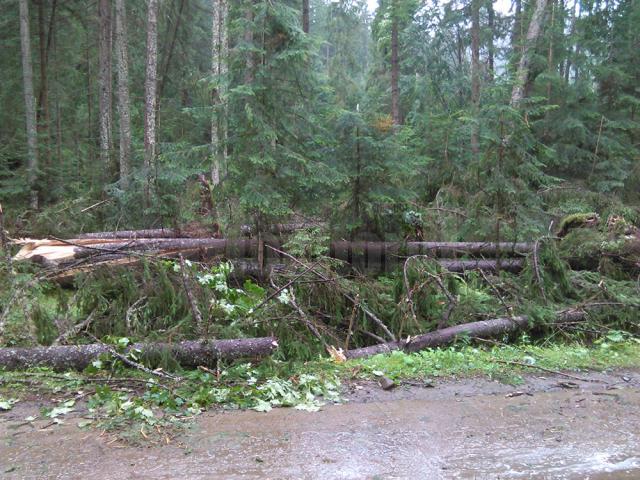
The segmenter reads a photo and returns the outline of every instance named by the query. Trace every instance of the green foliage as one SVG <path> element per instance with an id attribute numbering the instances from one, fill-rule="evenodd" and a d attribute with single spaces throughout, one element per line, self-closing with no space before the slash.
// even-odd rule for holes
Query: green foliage
<path id="1" fill-rule="evenodd" d="M 430 349 L 417 353 L 409 354 L 397 351 L 389 355 L 377 355 L 366 359 L 350 361 L 344 366 L 349 369 L 355 369 L 361 378 L 376 378 L 380 373 L 394 380 L 413 379 L 429 380 L 435 377 L 482 375 L 497 379 L 512 378 L 517 374 L 535 373 L 535 368 L 530 369 L 507 362 L 517 362 L 554 370 L 583 370 L 615 368 L 635 368 L 638 364 L 640 345 L 638 339 L 616 331 L 612 331 L 592 348 L 588 348 L 579 343 L 538 346 L 525 342 L 513 345 L 502 345 L 484 349 L 468 346 L 452 347 L 440 349 Z"/>
<path id="2" fill-rule="evenodd" d="M 229 42 L 228 73 L 221 79 L 211 73 L 211 5 L 203 1 L 162 4 L 160 15 L 159 95 L 158 154 L 153 176 L 156 187 L 149 206 L 144 203 L 145 170 L 142 166 L 144 109 L 140 101 L 144 94 L 146 2 L 128 3 L 128 40 L 133 142 L 131 187 L 127 190 L 99 160 L 95 59 L 98 47 L 92 39 L 96 13 L 75 0 L 51 18 L 50 4 L 44 5 L 44 19 L 33 12 L 31 23 L 42 21 L 53 49 L 47 56 L 47 105 L 39 105 L 39 154 L 38 185 L 42 207 L 37 213 L 29 210 L 22 94 L 18 16 L 13 5 L 1 6 L 5 76 L 0 94 L 5 108 L 0 116 L 0 200 L 5 207 L 8 229 L 17 236 L 71 233 L 120 227 L 181 226 L 202 219 L 202 196 L 213 197 L 218 223 L 237 225 L 248 221 L 264 224 L 296 214 L 309 214 L 331 220 L 331 232 L 339 235 L 400 238 L 407 235 L 402 216 L 408 210 L 422 212 L 425 230 L 438 239 L 537 239 L 558 216 L 589 211 L 602 213 L 606 205 L 638 202 L 638 194 L 638 73 L 636 20 L 640 14 L 636 1 L 584 5 L 574 12 L 571 5 L 555 5 L 553 22 L 547 21 L 533 53 L 523 105 L 517 109 L 508 106 L 514 74 L 532 8 L 529 4 L 521 17 L 480 6 L 481 95 L 478 106 L 471 101 L 470 2 L 427 5 L 413 0 L 383 1 L 373 15 L 364 0 L 313 0 L 311 35 L 301 32 L 300 3 L 292 0 L 237 2 L 230 5 L 227 27 Z M 220 127 L 227 126 L 220 186 L 212 193 L 203 193 L 196 177 L 211 170 L 211 124 L 213 115 Z M 398 25 L 401 128 L 390 128 L 391 23 Z M 31 25 L 36 95 L 40 101 L 40 37 Z M 212 104 L 212 92 L 221 85 L 223 106 Z M 470 139 L 479 134 L 479 152 L 472 151 Z M 50 19 L 56 41 L 47 33 Z M 489 72 L 489 60 L 499 67 Z"/>
<path id="3" fill-rule="evenodd" d="M 560 244 L 560 254 L 565 258 L 570 259 L 574 268 L 584 270 L 590 270 L 597 269 L 600 261 L 601 250 L 604 239 L 604 235 L 596 229 L 586 228 L 578 228 L 569 232 Z"/>
<path id="4" fill-rule="evenodd" d="M 321 256 L 325 256 L 328 252 L 328 246 L 330 239 L 328 235 L 319 228 L 307 228 L 297 231 L 287 242 L 284 246 L 288 253 L 298 258 L 311 259 Z"/>

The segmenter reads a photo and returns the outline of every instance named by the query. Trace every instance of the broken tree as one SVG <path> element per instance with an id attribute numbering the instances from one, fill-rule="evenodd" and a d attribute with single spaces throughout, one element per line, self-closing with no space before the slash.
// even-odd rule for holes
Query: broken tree
<path id="1" fill-rule="evenodd" d="M 532 326 L 529 316 L 515 316 L 506 318 L 499 318 L 468 323 L 454 326 L 438 330 L 395 342 L 388 342 L 349 351 L 345 353 L 347 359 L 366 357 L 395 350 L 402 350 L 408 352 L 415 352 L 421 350 L 445 345 L 454 342 L 457 338 L 464 337 L 485 339 L 510 334 L 522 330 L 529 330 Z M 583 320 L 586 315 L 584 311 L 571 310 L 557 313 L 557 319 L 558 323 Z"/>

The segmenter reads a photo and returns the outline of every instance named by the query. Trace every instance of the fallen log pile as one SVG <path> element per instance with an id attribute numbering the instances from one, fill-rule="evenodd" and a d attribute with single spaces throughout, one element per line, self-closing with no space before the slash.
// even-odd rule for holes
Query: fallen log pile
<path id="1" fill-rule="evenodd" d="M 185 341 L 173 344 L 159 343 L 137 343 L 126 349 L 138 351 L 144 356 L 157 355 L 167 351 L 183 367 L 215 366 L 219 360 L 233 360 L 246 357 L 259 358 L 271 354 L 278 346 L 277 339 L 273 337 L 201 341 Z M 346 359 L 363 358 L 396 350 L 411 352 L 447 345 L 462 337 L 477 339 L 495 338 L 521 331 L 529 330 L 533 326 L 528 316 L 515 316 L 507 318 L 499 318 L 468 323 L 449 327 L 402 340 L 382 343 L 372 346 L 349 350 L 343 354 Z M 23 348 L 0 348 L 0 369 L 13 370 L 44 366 L 57 370 L 83 370 L 102 354 L 109 354 L 113 348 L 100 342 L 95 344 Z M 569 310 L 557 313 L 557 323 L 583 321 L 587 315 L 581 310 Z"/>
<path id="2" fill-rule="evenodd" d="M 249 271 L 266 272 L 270 265 L 285 263 L 289 261 L 283 253 L 281 242 L 274 240 L 201 238 L 179 237 L 180 232 L 176 230 L 157 229 L 149 230 L 89 233 L 68 240 L 55 238 L 38 240 L 26 239 L 17 241 L 22 247 L 14 257 L 15 261 L 31 261 L 50 268 L 60 270 L 58 281 L 67 281 L 75 275 L 103 266 L 133 265 L 146 257 L 161 258 L 174 258 L 181 255 L 188 259 L 203 261 L 226 259 L 254 266 L 244 270 L 250 275 Z M 347 263 L 358 271 L 382 273 L 395 269 L 407 258 L 417 255 L 424 255 L 438 259 L 442 267 L 453 272 L 464 272 L 468 270 L 477 270 L 518 272 L 523 266 L 523 257 L 533 250 L 533 245 L 528 243 L 488 242 L 361 242 L 334 241 L 329 246 L 329 256 Z"/>
<path id="3" fill-rule="evenodd" d="M 142 356 L 157 356 L 165 352 L 170 353 L 175 360 L 183 367 L 196 367 L 201 366 L 214 367 L 218 360 L 230 361 L 240 358 L 259 358 L 271 354 L 278 346 L 276 339 L 271 337 L 241 339 L 198 341 L 184 341 L 173 344 L 161 343 L 139 343 L 131 345 L 126 351 L 140 351 Z M 102 354 L 110 354 L 113 348 L 108 345 L 99 343 L 94 344 L 24 348 L 0 348 L 0 367 L 9 370 L 24 369 L 39 366 L 45 366 L 57 370 L 81 370 L 87 367 Z"/>

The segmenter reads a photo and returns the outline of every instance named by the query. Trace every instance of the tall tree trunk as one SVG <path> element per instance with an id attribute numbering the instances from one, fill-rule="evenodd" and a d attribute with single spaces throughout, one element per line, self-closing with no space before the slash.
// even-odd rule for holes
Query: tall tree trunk
<path id="1" fill-rule="evenodd" d="M 111 19 L 111 7 L 110 0 L 98 0 L 99 38 L 98 44 L 99 56 L 98 86 L 99 90 L 99 122 L 100 144 L 100 157 L 102 164 L 102 168 L 105 173 L 104 177 L 106 181 L 110 181 L 113 168 L 112 149 L 113 144 L 112 133 L 112 67 L 111 58 L 112 52 Z"/>
<path id="2" fill-rule="evenodd" d="M 219 93 L 220 71 L 220 36 L 221 24 L 220 20 L 221 14 L 221 4 L 220 0 L 212 0 L 212 41 L 211 45 L 212 63 L 211 71 L 212 79 L 215 85 L 211 91 L 212 99 L 211 136 L 211 157 L 212 161 L 211 170 L 211 180 L 214 187 L 220 184 L 220 177 L 219 140 L 219 114 L 220 100 Z"/>
<path id="3" fill-rule="evenodd" d="M 62 114 L 60 104 L 60 93 L 61 89 L 60 87 L 58 54 L 57 33 L 55 29 L 55 24 L 51 21 L 50 26 L 49 36 L 51 40 L 51 44 L 53 72 L 53 80 L 54 86 L 53 93 L 55 98 L 54 107 L 55 105 L 56 153 L 57 166 L 62 166 Z M 76 163 L 75 171 L 76 179 L 78 178 L 79 170 Z M 57 187 L 60 183 L 61 177 L 57 176 Z"/>
<path id="4" fill-rule="evenodd" d="M 488 69 L 489 79 L 493 80 L 495 73 L 495 46 L 494 42 L 495 34 L 495 11 L 493 5 L 493 0 L 487 0 L 486 7 L 487 5 L 489 37 L 488 38 Z"/>
<path id="5" fill-rule="evenodd" d="M 19 0 L 20 24 L 21 52 L 22 59 L 23 81 L 26 125 L 28 162 L 27 163 L 28 181 L 30 192 L 30 205 L 32 209 L 38 209 L 38 195 L 37 182 L 38 160 L 36 119 L 35 100 L 33 86 L 33 75 L 30 38 L 28 5 L 27 0 Z"/>
<path id="6" fill-rule="evenodd" d="M 48 74 L 47 76 L 49 51 L 51 40 L 52 25 L 54 20 L 56 5 L 57 1 L 53 0 L 49 29 L 49 36 L 48 40 L 45 25 L 45 0 L 38 0 L 38 31 L 40 62 L 39 61 L 40 79 L 37 107 L 37 128 L 40 140 L 46 137 L 44 144 L 46 155 L 45 166 L 50 168 L 52 161 L 49 127 L 50 126 L 49 95 Z M 47 185 L 49 182 L 49 178 L 47 175 L 46 179 Z"/>
<path id="7" fill-rule="evenodd" d="M 214 188 L 220 184 L 220 174 L 222 165 L 226 157 L 226 126 L 225 87 L 228 68 L 227 63 L 227 27 L 226 22 L 228 10 L 227 0 L 213 0 L 212 37 L 212 76 L 215 86 L 212 92 L 212 101 L 213 113 L 211 123 L 211 145 L 212 163 L 211 178 Z"/>
<path id="8" fill-rule="evenodd" d="M 355 150 L 356 162 L 356 174 L 353 189 L 354 219 L 354 224 L 360 224 L 361 214 L 361 191 L 362 169 L 362 157 L 361 153 L 360 130 L 357 125 L 355 132 L 356 140 Z M 350 239 L 354 240 L 355 231 L 352 231 Z"/>
<path id="9" fill-rule="evenodd" d="M 512 92 L 510 105 L 517 109 L 524 97 L 525 86 L 528 77 L 532 51 L 535 47 L 536 42 L 540 34 L 542 24 L 547 4 L 547 0 L 535 0 L 535 8 L 529 26 L 521 57 L 516 71 L 515 82 Z"/>
<path id="10" fill-rule="evenodd" d="M 305 33 L 309 33 L 310 29 L 310 11 L 309 0 L 302 0 L 302 24 L 303 30 Z"/>
<path id="11" fill-rule="evenodd" d="M 401 120 L 399 102 L 399 70 L 398 31 L 399 27 L 398 22 L 398 13 L 397 0 L 393 0 L 392 5 L 391 58 L 391 107 L 392 121 L 394 126 L 398 126 L 401 124 Z"/>
<path id="12" fill-rule="evenodd" d="M 163 59 L 159 77 L 157 93 L 158 98 L 157 102 L 158 106 L 161 100 L 162 96 L 167 80 L 178 34 L 182 20 L 183 13 L 187 0 L 180 0 L 180 2 L 176 18 L 171 28 L 167 27 L 167 31 L 165 44 L 166 50 L 163 56 Z"/>
<path id="13" fill-rule="evenodd" d="M 47 51 L 45 25 L 45 9 L 44 0 L 37 0 L 38 24 L 38 39 L 40 60 L 39 64 L 40 70 L 40 81 L 37 108 L 38 131 L 41 133 L 42 127 L 45 127 L 48 120 L 48 113 L 47 109 L 48 103 L 47 58 Z"/>
<path id="14" fill-rule="evenodd" d="M 551 0 L 551 19 L 549 33 L 548 57 L 547 60 L 548 66 L 549 79 L 547 83 L 547 103 L 551 104 L 552 85 L 551 78 L 555 71 L 553 50 L 554 48 L 554 30 L 556 2 L 557 1 Z"/>
<path id="15" fill-rule="evenodd" d="M 472 73 L 471 100 L 476 120 L 479 113 L 480 97 L 480 4 L 480 0 L 472 0 L 471 5 L 471 15 L 472 19 L 471 34 Z M 478 159 L 480 149 L 479 136 L 479 123 L 477 120 L 472 127 L 471 144 L 472 153 L 474 160 Z"/>
<path id="16" fill-rule="evenodd" d="M 117 104 L 119 120 L 119 170 L 120 184 L 122 189 L 127 190 L 129 186 L 131 146 L 132 141 L 131 136 L 130 104 L 129 85 L 129 75 L 127 38 L 127 21 L 125 0 L 116 0 L 115 5 L 115 45 L 117 64 Z"/>
<path id="17" fill-rule="evenodd" d="M 248 0 L 245 8 L 245 21 L 246 23 L 243 38 L 245 45 L 247 49 L 253 49 L 254 35 L 253 30 L 254 14 L 253 10 L 254 0 Z M 247 50 L 245 63 L 244 82 L 245 84 L 249 84 L 253 83 L 255 64 L 255 53 Z"/>
<path id="18" fill-rule="evenodd" d="M 228 82 L 228 78 L 229 67 L 228 63 L 229 55 L 228 21 L 229 5 L 228 0 L 220 0 L 222 5 L 221 16 L 220 49 L 220 78 L 221 82 L 219 86 L 219 95 L 221 102 L 222 113 L 220 117 L 220 127 L 222 134 L 221 136 L 223 164 L 226 172 L 228 168 L 227 162 L 228 158 L 227 140 L 228 136 L 228 123 L 226 97 Z"/>
<path id="19" fill-rule="evenodd" d="M 570 23 L 570 28 L 568 38 L 568 50 L 566 54 L 567 57 L 564 71 L 564 75 L 565 83 L 569 84 L 571 65 L 572 67 L 573 43 L 575 34 L 576 26 L 576 13 L 578 2 L 578 0 L 574 0 Z"/>
<path id="20" fill-rule="evenodd" d="M 156 101 L 157 71 L 157 28 L 158 0 L 149 0 L 148 5 L 146 58 L 145 103 L 144 144 L 145 151 L 144 158 L 144 165 L 146 173 L 145 194 L 145 201 L 148 208 L 151 204 L 151 195 L 154 187 L 156 146 Z"/>
<path id="21" fill-rule="evenodd" d="M 511 54 L 509 58 L 509 70 L 512 71 L 516 67 L 518 55 L 518 52 L 522 53 L 521 49 L 522 27 L 522 0 L 513 0 L 515 7 L 514 18 L 511 33 L 510 43 L 511 47 Z"/>
<path id="22" fill-rule="evenodd" d="M 86 25 L 84 25 L 85 31 L 85 58 L 87 87 L 86 89 L 87 111 L 87 142 L 89 146 L 88 153 L 88 162 L 81 158 L 79 158 L 81 174 L 85 173 L 86 165 L 94 165 L 95 161 L 95 151 L 94 149 L 95 141 L 93 125 L 94 109 L 93 90 L 91 60 L 91 56 L 90 52 L 92 42 L 90 36 L 90 32 Z M 95 176 L 89 176 L 91 182 L 95 181 Z"/>

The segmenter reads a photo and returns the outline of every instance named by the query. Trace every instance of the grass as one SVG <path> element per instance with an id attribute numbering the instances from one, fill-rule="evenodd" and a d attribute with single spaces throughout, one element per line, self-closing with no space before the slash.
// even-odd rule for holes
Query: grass
<path id="1" fill-rule="evenodd" d="M 383 370 L 388 377 L 396 379 L 453 376 L 467 377 L 481 375 L 490 376 L 507 371 L 521 371 L 527 368 L 514 365 L 506 365 L 500 362 L 520 362 L 555 370 L 578 370 L 589 369 L 602 370 L 612 368 L 631 368 L 640 367 L 640 340 L 617 332 L 620 338 L 609 335 L 613 340 L 606 337 L 589 348 L 580 343 L 570 344 L 554 344 L 547 346 L 537 346 L 529 344 L 494 346 L 490 348 L 481 348 L 470 346 L 430 349 L 417 353 L 409 354 L 397 351 L 389 355 L 377 355 L 369 358 L 347 362 L 345 365 L 351 368 L 359 366 L 364 374 Z"/>
<path id="2" fill-rule="evenodd" d="M 603 370 L 619 368 L 640 368 L 640 341 L 630 337 L 625 337 L 619 340 L 611 341 L 606 339 L 590 347 L 579 344 L 558 344 L 542 347 L 528 344 L 496 346 L 489 348 L 480 348 L 469 346 L 433 349 L 411 354 L 396 351 L 389 355 L 379 355 L 365 359 L 347 362 L 342 368 L 357 372 L 356 377 L 365 379 L 383 375 L 395 380 L 412 379 L 424 380 L 436 377 L 464 377 L 483 376 L 509 383 L 519 383 L 521 373 L 531 373 L 534 369 L 516 364 L 520 363 L 552 370 L 569 371 L 592 370 Z"/>

